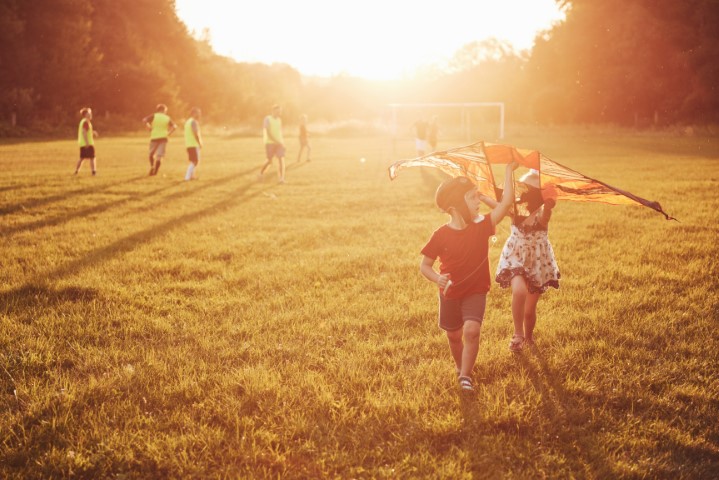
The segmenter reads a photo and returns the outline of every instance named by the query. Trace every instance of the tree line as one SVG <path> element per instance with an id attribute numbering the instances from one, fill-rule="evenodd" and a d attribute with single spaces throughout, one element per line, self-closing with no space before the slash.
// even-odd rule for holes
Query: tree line
<path id="1" fill-rule="evenodd" d="M 273 103 L 280 102 L 291 117 L 305 111 L 311 118 L 332 121 L 349 118 L 370 120 L 379 117 L 388 103 L 504 101 L 511 121 L 547 123 L 613 123 L 640 127 L 678 123 L 710 123 L 719 120 L 719 1 L 705 0 L 556 0 L 566 10 L 566 20 L 538 36 L 532 52 L 518 54 L 508 44 L 492 40 L 472 43 L 455 52 L 452 62 L 419 72 L 411 81 L 375 82 L 344 76 L 322 79 L 306 79 L 292 66 L 282 64 L 240 63 L 212 52 L 208 36 L 193 36 L 177 16 L 173 0 L 0 0 L 0 127 L 0 135 L 14 128 L 72 125 L 81 106 L 92 106 L 97 116 L 131 128 L 158 103 L 168 104 L 178 115 L 200 105 L 213 122 L 235 125 L 257 123 Z"/>

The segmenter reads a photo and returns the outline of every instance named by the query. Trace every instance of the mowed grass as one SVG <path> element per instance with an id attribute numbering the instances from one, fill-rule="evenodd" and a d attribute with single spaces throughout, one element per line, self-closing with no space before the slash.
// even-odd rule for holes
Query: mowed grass
<path id="1" fill-rule="evenodd" d="M 0 477 L 18 478 L 716 478 L 719 473 L 718 261 L 719 139 L 555 131 L 506 139 L 518 147 L 539 149 L 553 160 L 661 204 L 681 222 L 670 222 L 647 208 L 559 202 L 549 233 L 562 271 L 561 290 L 548 292 L 540 301 L 536 349 L 515 356 L 506 349 L 511 334 L 510 293 L 493 286 L 489 299 L 475 375 L 477 392 L 469 395 L 459 393 L 445 337 L 436 325 L 436 289 L 419 274 L 420 248 L 446 218 L 432 203 L 440 176 L 433 171 L 407 170 L 391 183 L 385 169 L 392 161 L 413 156 L 411 140 L 400 143 L 394 154 L 386 138 L 313 139 L 313 162 L 295 164 L 296 145 L 289 141 L 287 184 L 277 186 L 272 168 L 261 183 L 255 178 L 264 156 L 259 138 L 207 137 L 198 181 L 182 182 L 187 160 L 179 139 L 173 139 L 159 177 L 148 177 L 145 136 L 98 139 L 98 177 L 89 177 L 89 165 L 73 178 L 77 147 L 71 140 L 0 144 L 0 229 L 3 241 L 0 306 Z M 510 226 L 505 218 L 489 251 L 492 273 Z"/>

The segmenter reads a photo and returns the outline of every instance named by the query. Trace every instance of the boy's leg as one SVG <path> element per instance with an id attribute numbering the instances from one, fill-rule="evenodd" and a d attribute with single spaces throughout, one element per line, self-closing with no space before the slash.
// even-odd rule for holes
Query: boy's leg
<path id="1" fill-rule="evenodd" d="M 458 329 L 453 331 L 448 331 L 446 332 L 451 354 L 453 359 L 455 363 L 456 369 L 461 375 L 462 366 L 464 345 L 463 340 L 463 328 Z"/>
<path id="2" fill-rule="evenodd" d="M 460 376 L 470 377 L 478 354 L 481 327 L 481 323 L 476 321 L 466 321 L 463 328 L 464 342 L 464 348 L 462 354 L 462 359 L 461 363 Z"/>
<path id="3" fill-rule="evenodd" d="M 155 163 L 152 175 L 157 175 L 158 172 L 162 163 L 163 157 L 158 156 L 155 160 Z"/>
<path id="4" fill-rule="evenodd" d="M 149 155 L 150 171 L 149 175 L 154 175 L 155 173 L 155 155 L 159 147 L 159 143 L 151 140 L 149 150 Z"/>
<path id="5" fill-rule="evenodd" d="M 464 347 L 462 357 L 460 376 L 470 377 L 477 358 L 479 346 L 480 336 L 486 304 L 486 294 L 474 294 L 463 299 L 461 305 L 463 324 Z"/>
<path id="6" fill-rule="evenodd" d="M 84 159 L 82 158 L 80 158 L 76 166 L 75 172 L 73 173 L 78 174 L 79 171 L 81 167 L 82 163 Z"/>
<path id="7" fill-rule="evenodd" d="M 280 183 L 284 183 L 285 179 L 285 160 L 284 156 L 278 158 L 278 173 L 279 181 Z"/>
<path id="8" fill-rule="evenodd" d="M 265 163 L 261 168 L 260 173 L 259 175 L 262 176 L 266 170 L 272 163 L 272 157 L 270 156 L 268 156 Z"/>
<path id="9" fill-rule="evenodd" d="M 95 175 L 96 173 L 96 158 L 94 157 L 90 159 L 90 162 L 92 175 Z"/>

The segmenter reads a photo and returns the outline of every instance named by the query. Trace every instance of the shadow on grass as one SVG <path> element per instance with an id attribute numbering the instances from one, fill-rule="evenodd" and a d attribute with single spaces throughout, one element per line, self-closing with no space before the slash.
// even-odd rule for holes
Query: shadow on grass
<path id="1" fill-rule="evenodd" d="M 261 188 L 251 195 L 244 195 L 255 182 L 250 182 L 243 185 L 239 190 L 233 191 L 229 197 L 203 209 L 174 218 L 116 241 L 106 246 L 98 248 L 89 252 L 82 258 L 69 262 L 50 271 L 41 274 L 17 288 L 0 293 L 0 303 L 5 305 L 21 303 L 28 300 L 32 302 L 36 293 L 41 292 L 46 284 L 72 275 L 84 269 L 131 251 L 138 245 L 144 245 L 159 237 L 196 220 L 205 219 L 221 213 L 264 193 L 269 187 Z M 202 189 L 226 183 L 244 174 L 238 173 L 202 186 Z M 189 196 L 197 193 L 200 189 L 189 191 L 178 192 L 173 198 Z"/>
<path id="2" fill-rule="evenodd" d="M 104 203 L 66 214 L 61 214 L 51 218 L 43 219 L 33 222 L 0 229 L 0 235 L 6 235 L 10 236 L 22 231 L 29 231 L 62 224 L 72 220 L 106 212 L 112 208 L 115 208 L 132 201 L 151 197 L 172 188 L 184 183 L 183 179 L 169 185 L 136 195 L 133 195 L 123 199 Z M 204 183 L 192 191 L 195 192 L 223 184 L 249 173 L 255 169 L 240 172 L 217 180 Z M 188 192 L 181 191 L 166 198 L 172 199 L 186 195 Z M 145 206 L 142 208 L 149 208 L 152 206 Z"/>
<path id="3" fill-rule="evenodd" d="M 536 346 L 527 351 L 531 355 L 519 355 L 517 361 L 526 369 L 530 380 L 535 389 L 541 396 L 541 413 L 554 427 L 551 433 L 562 447 L 561 452 L 567 459 L 577 459 L 579 463 L 599 478 L 616 475 L 613 468 L 606 460 L 606 454 L 597 440 L 597 427 L 593 426 L 588 411 L 562 385 L 561 374 L 551 370 L 545 357 L 540 348 Z"/>
<path id="4" fill-rule="evenodd" d="M 139 176 L 125 180 L 99 185 L 94 185 L 79 189 L 39 198 L 31 199 L 10 205 L 0 207 L 0 215 L 4 215 L 45 205 L 58 201 L 85 194 L 101 192 L 117 186 L 135 182 L 146 177 L 144 176 Z"/>

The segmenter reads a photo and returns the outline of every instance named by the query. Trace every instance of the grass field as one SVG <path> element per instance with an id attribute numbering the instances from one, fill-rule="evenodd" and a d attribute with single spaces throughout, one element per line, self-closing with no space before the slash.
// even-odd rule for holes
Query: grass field
<path id="1" fill-rule="evenodd" d="M 548 292 L 540 302 L 536 349 L 512 356 L 506 348 L 511 334 L 510 293 L 495 286 L 490 293 L 475 376 L 478 390 L 469 396 L 458 391 L 446 339 L 436 324 L 436 290 L 419 273 L 420 250 L 433 230 L 447 219 L 433 204 L 433 193 L 441 177 L 432 171 L 407 170 L 391 183 L 385 169 L 391 161 L 413 155 L 410 141 L 393 154 L 385 140 L 314 138 L 313 162 L 296 164 L 294 144 L 288 151 L 287 185 L 276 185 L 273 169 L 263 183 L 255 180 L 263 149 L 257 138 L 208 137 L 197 182 L 182 182 L 187 160 L 178 138 L 169 145 L 169 157 L 158 177 L 148 177 L 145 136 L 98 139 L 99 176 L 92 178 L 86 164 L 78 177 L 72 175 L 78 147 L 71 140 L 0 144 L 0 229 L 3 241 L 0 305 L 0 477 L 7 478 L 713 478 L 719 477 L 719 340 L 719 264 L 717 260 L 719 193 L 719 139 L 558 131 L 516 134 L 507 143 L 539 150 L 562 164 L 658 202 L 681 222 L 670 222 L 647 208 L 559 202 L 549 231 L 562 274 L 561 290 Z M 492 271 L 510 226 L 505 218 L 489 251 Z"/>

